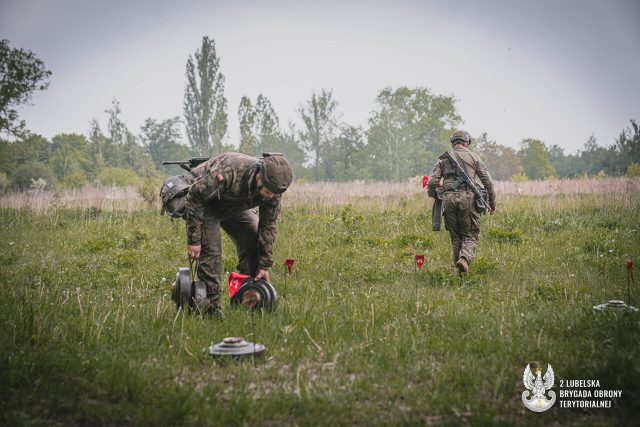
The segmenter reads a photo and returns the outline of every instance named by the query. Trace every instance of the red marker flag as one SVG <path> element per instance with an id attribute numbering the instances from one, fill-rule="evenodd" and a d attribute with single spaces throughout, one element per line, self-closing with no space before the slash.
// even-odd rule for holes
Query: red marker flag
<path id="1" fill-rule="evenodd" d="M 630 259 L 628 259 L 626 263 L 626 265 L 628 272 L 628 276 L 633 282 L 634 280 L 634 276 L 633 261 Z"/>
<path id="2" fill-rule="evenodd" d="M 290 276 L 292 271 L 292 267 L 295 262 L 295 259 L 289 258 L 287 258 L 284 262 L 284 263 L 287 267 L 289 277 Z"/>
<path id="3" fill-rule="evenodd" d="M 416 254 L 415 257 L 415 261 L 419 271 L 420 270 L 423 266 L 425 259 L 425 255 L 421 254 Z"/>
<path id="4" fill-rule="evenodd" d="M 427 187 L 429 178 L 426 174 L 425 176 L 423 176 L 422 186 L 423 188 Z"/>
<path id="5" fill-rule="evenodd" d="M 241 285 L 244 279 L 250 276 L 234 272 L 230 272 L 228 280 L 228 287 L 229 297 L 232 298 L 235 294 Z"/>

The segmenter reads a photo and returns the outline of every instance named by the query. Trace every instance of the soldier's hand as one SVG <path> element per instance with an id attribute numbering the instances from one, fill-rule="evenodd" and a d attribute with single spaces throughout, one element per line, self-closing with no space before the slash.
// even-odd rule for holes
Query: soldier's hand
<path id="1" fill-rule="evenodd" d="M 263 279 L 269 282 L 269 271 L 266 269 L 259 269 L 255 277 L 254 276 L 254 281 L 259 281 L 257 280 Z"/>
<path id="2" fill-rule="evenodd" d="M 493 215 L 496 211 L 496 206 L 491 206 L 490 205 L 489 210 L 490 215 Z"/>
<path id="3" fill-rule="evenodd" d="M 193 259 L 197 259 L 200 257 L 201 251 L 201 245 L 188 245 L 188 256 Z"/>

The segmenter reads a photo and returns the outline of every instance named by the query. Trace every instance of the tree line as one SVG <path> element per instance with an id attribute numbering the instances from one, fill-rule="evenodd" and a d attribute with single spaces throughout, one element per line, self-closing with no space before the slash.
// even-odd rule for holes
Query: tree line
<path id="1" fill-rule="evenodd" d="M 162 166 L 161 161 L 214 155 L 226 151 L 237 151 L 256 156 L 271 151 L 283 153 L 292 164 L 296 179 L 312 181 L 399 181 L 428 173 L 439 155 L 450 147 L 449 136 L 462 122 L 454 97 L 436 94 L 426 87 L 384 88 L 378 92 L 366 126 L 354 126 L 340 120 L 339 105 L 331 90 L 325 89 L 314 93 L 298 107 L 299 124 L 282 124 L 268 97 L 262 94 L 241 97 L 237 111 L 239 139 L 234 145 L 228 138 L 229 104 L 224 92 L 225 80 L 213 40 L 204 36 L 201 46 L 186 62 L 186 79 L 182 118 L 177 116 L 159 120 L 148 117 L 136 134 L 126 126 L 120 103 L 115 98 L 106 112 L 106 128 L 102 128 L 97 120 L 91 121 L 89 134 L 59 134 L 49 140 L 28 131 L 24 122 L 19 119 L 16 107 L 28 101 L 35 91 L 46 89 L 51 74 L 32 52 L 11 48 L 7 40 L 0 41 L 0 133 L 0 190 L 39 188 L 75 188 L 94 184 L 124 186 L 158 181 L 164 176 L 181 173 L 179 168 Z M 522 140 L 518 149 L 495 143 L 486 133 L 476 136 L 472 144 L 497 180 L 522 180 L 561 177 L 640 175 L 640 130 L 633 119 L 610 147 L 600 146 L 592 135 L 577 154 L 565 154 L 561 147 L 532 138 Z"/>

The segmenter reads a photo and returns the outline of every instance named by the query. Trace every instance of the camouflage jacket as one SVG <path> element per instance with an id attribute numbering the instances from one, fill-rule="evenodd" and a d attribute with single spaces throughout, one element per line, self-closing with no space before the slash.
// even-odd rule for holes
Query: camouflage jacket
<path id="1" fill-rule="evenodd" d="M 259 207 L 258 245 L 258 268 L 268 268 L 272 266 L 272 253 L 276 235 L 276 223 L 280 210 L 281 195 L 276 195 L 271 199 L 265 199 L 261 197 L 255 182 L 255 177 L 259 168 L 259 159 L 240 153 L 225 153 L 212 158 L 193 169 L 191 173 L 194 177 L 194 182 L 187 195 L 186 202 L 187 244 L 196 245 L 201 243 L 202 231 L 205 215 L 205 208 L 209 208 L 214 215 L 222 217 L 231 216 L 236 212 L 241 212 L 251 208 Z"/>
<path id="2" fill-rule="evenodd" d="M 475 180 L 476 176 L 479 178 L 483 186 L 487 190 L 489 197 L 489 203 L 491 207 L 496 207 L 496 198 L 493 183 L 489 172 L 484 164 L 477 154 L 473 153 L 467 148 L 459 145 L 449 151 L 456 155 L 458 161 L 465 170 L 471 179 Z M 456 180 L 456 171 L 454 167 L 448 159 L 441 159 L 435 164 L 429 177 L 427 190 L 429 197 L 436 198 L 436 190 L 442 178 L 442 186 L 444 191 L 451 190 L 452 185 Z"/>

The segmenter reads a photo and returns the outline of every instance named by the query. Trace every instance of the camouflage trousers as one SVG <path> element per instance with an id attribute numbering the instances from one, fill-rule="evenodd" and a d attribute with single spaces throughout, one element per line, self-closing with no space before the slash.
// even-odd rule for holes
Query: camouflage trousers
<path id="1" fill-rule="evenodd" d="M 258 265 L 258 216 L 254 211 L 250 210 L 224 215 L 207 208 L 204 215 L 203 234 L 201 241 L 202 247 L 197 270 L 199 279 L 205 282 L 208 300 L 213 307 L 220 308 L 222 252 L 221 243 L 221 227 L 235 244 L 239 261 L 237 268 L 240 273 L 248 275 L 255 275 Z"/>
<path id="2" fill-rule="evenodd" d="M 455 264 L 460 257 L 464 257 L 470 265 L 474 256 L 479 239 L 480 225 L 480 215 L 475 208 L 473 192 L 467 190 L 462 188 L 457 191 L 448 191 L 443 194 L 443 202 L 445 227 L 448 231 L 451 239 L 453 264 Z"/>

